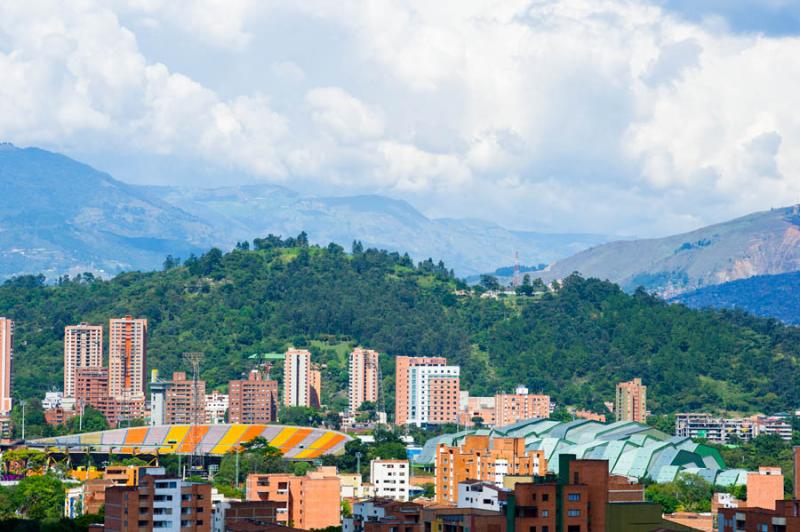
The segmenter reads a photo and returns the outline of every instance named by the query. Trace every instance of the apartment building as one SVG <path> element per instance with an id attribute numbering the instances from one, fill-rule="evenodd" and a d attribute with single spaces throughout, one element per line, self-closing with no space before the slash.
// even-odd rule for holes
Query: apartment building
<path id="1" fill-rule="evenodd" d="M 370 482 L 373 487 L 375 497 L 393 499 L 399 501 L 409 501 L 409 483 L 410 473 L 408 460 L 375 459 L 370 462 Z"/>
<path id="2" fill-rule="evenodd" d="M 746 442 L 757 436 L 773 434 L 779 436 L 785 441 L 791 441 L 792 435 L 791 423 L 785 417 L 757 415 L 743 418 L 725 418 L 714 416 L 708 413 L 680 413 L 676 415 L 675 435 L 680 437 L 701 438 L 717 443 L 724 444 L 737 440 Z"/>
<path id="3" fill-rule="evenodd" d="M 64 397 L 70 398 L 75 397 L 75 389 L 78 368 L 103 368 L 103 329 L 101 325 L 90 325 L 84 322 L 78 325 L 66 326 L 64 336 Z"/>
<path id="4" fill-rule="evenodd" d="M 527 388 L 523 386 L 518 386 L 514 394 L 500 394 L 495 397 L 495 411 L 494 420 L 495 426 L 504 426 L 513 424 L 525 420 L 537 418 L 549 419 L 550 411 L 550 395 L 530 394 Z"/>
<path id="5" fill-rule="evenodd" d="M 411 367 L 440 366 L 446 366 L 447 362 L 446 358 L 442 357 L 419 357 L 397 356 L 395 359 L 396 366 L 395 393 L 395 423 L 398 425 L 403 425 L 408 423 L 410 408 L 409 370 Z"/>
<path id="6" fill-rule="evenodd" d="M 5 317 L 0 317 L 0 418 L 8 418 L 12 409 L 12 383 L 14 338 L 14 321 Z"/>
<path id="7" fill-rule="evenodd" d="M 188 482 L 165 475 L 163 468 L 149 468 L 139 479 L 138 486 L 116 486 L 107 488 L 105 495 L 105 509 L 104 530 L 108 532 L 120 532 L 161 529 L 182 530 L 197 532 L 210 532 L 212 520 L 211 485 Z"/>
<path id="8" fill-rule="evenodd" d="M 460 391 L 460 368 L 456 366 L 446 366 L 446 358 L 438 357 L 425 358 L 419 357 L 401 357 L 396 357 L 396 424 L 413 424 L 419 426 L 430 424 L 453 423 L 458 420 Z"/>
<path id="9" fill-rule="evenodd" d="M 471 397 L 467 391 L 460 392 L 459 409 L 459 424 L 469 427 L 474 426 L 477 419 L 481 425 L 488 426 L 495 426 L 495 405 L 496 407 L 495 397 Z"/>
<path id="10" fill-rule="evenodd" d="M 311 406 L 311 353 L 307 350 L 291 348 L 285 353 L 284 368 L 284 378 L 283 385 L 284 389 L 283 402 L 284 406 Z"/>
<path id="11" fill-rule="evenodd" d="M 316 409 L 320 408 L 322 404 L 322 366 L 318 364 L 312 363 L 309 373 L 309 406 Z"/>
<path id="12" fill-rule="evenodd" d="M 421 520 L 422 506 L 412 502 L 399 502 L 392 499 L 380 498 L 373 498 L 353 504 L 351 517 L 343 519 L 343 532 L 421 532 Z"/>
<path id="13" fill-rule="evenodd" d="M 355 348 L 349 355 L 348 412 L 354 416 L 363 403 L 368 401 L 374 403 L 378 402 L 379 380 L 379 355 L 377 351 L 360 348 Z"/>
<path id="14" fill-rule="evenodd" d="M 302 529 L 320 529 L 341 524 L 340 489 L 340 480 L 336 473 L 336 467 L 322 467 L 314 471 L 309 472 L 303 477 L 291 474 L 251 474 L 246 477 L 246 501 L 270 501 L 282 503 L 282 507 L 277 510 L 278 524 L 289 525 Z"/>
<path id="15" fill-rule="evenodd" d="M 210 394 L 206 394 L 205 399 L 205 422 L 208 424 L 220 424 L 225 422 L 225 417 L 229 407 L 229 394 L 223 394 L 217 391 L 214 391 Z"/>
<path id="16" fill-rule="evenodd" d="M 109 323 L 109 395 L 120 401 L 145 399 L 147 340 L 147 319 L 135 319 L 131 316 L 117 319 L 111 319 Z"/>
<path id="17" fill-rule="evenodd" d="M 438 503 L 457 503 L 458 491 L 458 483 L 470 480 L 479 480 L 491 482 L 498 486 L 503 486 L 503 480 L 508 475 L 536 476 L 545 474 L 547 470 L 547 461 L 542 450 L 534 450 L 526 451 L 524 438 L 494 438 L 490 444 L 490 436 L 474 435 L 467 435 L 461 446 L 448 446 L 442 443 L 437 447 L 435 462 L 435 498 Z"/>
<path id="18" fill-rule="evenodd" d="M 247 380 L 234 380 L 229 382 L 228 415 L 230 423 L 270 423 L 277 420 L 278 382 L 269 379 L 269 375 L 259 369 L 252 369 L 248 375 Z"/>
<path id="19" fill-rule="evenodd" d="M 616 421 L 631 421 L 645 424 L 647 415 L 646 400 L 646 391 L 647 387 L 643 385 L 641 378 L 634 378 L 633 380 L 617 384 L 614 411 Z"/>
<path id="20" fill-rule="evenodd" d="M 201 424 L 205 422 L 205 381 L 199 379 L 196 384 L 198 390 L 195 390 L 195 384 L 192 379 L 187 379 L 186 372 L 174 372 L 166 390 L 164 407 L 165 407 L 164 419 L 166 424 Z"/>

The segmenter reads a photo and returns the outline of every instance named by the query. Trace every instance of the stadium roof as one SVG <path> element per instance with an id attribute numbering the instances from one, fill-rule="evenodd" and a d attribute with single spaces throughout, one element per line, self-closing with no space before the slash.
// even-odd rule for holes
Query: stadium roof
<path id="1" fill-rule="evenodd" d="M 345 443 L 352 439 L 343 433 L 319 428 L 256 424 L 217 424 L 213 425 L 168 425 L 122 428 L 111 430 L 46 438 L 27 442 L 29 446 L 44 447 L 70 447 L 91 448 L 99 452 L 112 452 L 122 454 L 153 453 L 166 454 L 174 453 L 185 454 L 196 453 L 208 455 L 222 455 L 240 445 L 260 436 L 268 440 L 272 446 L 280 448 L 286 458 L 301 459 L 314 459 L 326 454 L 337 454 L 343 452 Z"/>
<path id="2" fill-rule="evenodd" d="M 718 485 L 745 484 L 746 470 L 725 470 L 725 465 L 717 450 L 707 445 L 694 443 L 691 439 L 670 436 L 652 427 L 634 422 L 616 422 L 607 424 L 586 420 L 576 420 L 564 423 L 545 419 L 532 419 L 489 430 L 470 430 L 444 435 L 428 440 L 419 454 L 413 457 L 414 463 L 429 464 L 434 463 L 436 447 L 441 443 L 451 446 L 460 445 L 468 434 L 488 434 L 490 438 L 511 437 L 524 438 L 527 450 L 542 450 L 548 460 L 548 467 L 553 473 L 558 473 L 558 455 L 571 453 L 581 459 L 599 459 L 608 460 L 610 473 L 641 479 L 646 477 L 662 483 L 673 480 L 682 472 L 694 473 Z"/>

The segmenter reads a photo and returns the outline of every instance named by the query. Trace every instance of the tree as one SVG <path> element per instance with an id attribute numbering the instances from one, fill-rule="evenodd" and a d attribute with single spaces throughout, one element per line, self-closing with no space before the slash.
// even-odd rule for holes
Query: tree
<path id="1" fill-rule="evenodd" d="M 65 493 L 65 489 L 60 480 L 51 475 L 36 475 L 23 478 L 14 491 L 14 495 L 19 513 L 31 519 L 60 518 L 63 512 Z"/>
<path id="2" fill-rule="evenodd" d="M 284 459 L 281 450 L 272 446 L 265 438 L 259 436 L 248 442 L 242 444 L 238 454 L 240 481 L 248 474 L 253 473 L 269 474 L 267 473 L 289 472 L 289 463 Z M 237 485 L 236 472 L 237 451 L 233 448 L 225 454 L 221 460 L 219 469 L 214 479 L 216 483 L 224 485 L 233 486 Z"/>
<path id="3" fill-rule="evenodd" d="M 319 411 L 310 407 L 300 406 L 295 406 L 291 407 L 282 407 L 279 413 L 279 422 L 286 425 L 307 426 L 319 426 L 322 422 L 322 417 Z"/>
<path id="4" fill-rule="evenodd" d="M 479 284 L 487 290 L 500 290 L 500 285 L 498 280 L 495 276 L 488 274 L 481 274 Z"/>
<path id="5" fill-rule="evenodd" d="M 105 416 L 98 410 L 90 406 L 84 406 L 83 411 L 82 430 L 78 429 L 81 423 L 79 416 L 75 416 L 69 419 L 66 425 L 67 433 L 92 432 L 107 430 L 109 426 Z"/>
<path id="6" fill-rule="evenodd" d="M 645 493 L 647 500 L 661 505 L 664 513 L 670 514 L 676 512 L 679 507 L 679 494 L 676 486 L 672 483 L 667 483 L 659 484 L 655 483 L 647 487 Z"/>

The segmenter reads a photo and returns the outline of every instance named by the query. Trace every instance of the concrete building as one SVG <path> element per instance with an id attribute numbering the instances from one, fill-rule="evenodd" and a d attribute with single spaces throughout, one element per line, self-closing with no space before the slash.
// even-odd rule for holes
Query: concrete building
<path id="1" fill-rule="evenodd" d="M 385 498 L 389 498 L 400 501 L 409 501 L 409 484 L 410 472 L 408 460 L 388 460 L 375 459 L 370 462 L 370 482 L 374 488 L 374 497 Z"/>
<path id="2" fill-rule="evenodd" d="M 85 322 L 78 325 L 66 326 L 64 336 L 64 396 L 70 398 L 75 396 L 75 389 L 78 368 L 98 368 L 103 367 L 103 328 L 99 325 L 90 325 Z"/>
<path id="3" fill-rule="evenodd" d="M 318 364 L 312 363 L 309 373 L 309 406 L 313 408 L 319 409 L 322 405 L 322 366 Z"/>
<path id="4" fill-rule="evenodd" d="M 500 512 L 505 504 L 510 490 L 502 488 L 491 482 L 476 480 L 469 480 L 458 483 L 458 493 L 457 506 L 460 508 L 470 508 Z"/>
<path id="5" fill-rule="evenodd" d="M 57 391 L 52 391 L 50 392 L 46 392 L 44 398 L 41 402 L 43 410 L 48 410 L 60 407 L 62 406 L 62 402 L 64 397 L 63 392 Z"/>
<path id="6" fill-rule="evenodd" d="M 701 438 L 717 443 L 724 444 L 738 440 L 746 442 L 757 436 L 773 434 L 780 436 L 784 441 L 791 441 L 792 433 L 791 423 L 785 417 L 757 415 L 744 418 L 725 418 L 714 416 L 708 413 L 678 413 L 676 417 L 675 435 L 680 437 Z"/>
<path id="7" fill-rule="evenodd" d="M 489 436 L 479 435 L 468 435 L 460 446 L 448 446 L 442 443 L 437 447 L 435 461 L 436 481 L 435 498 L 438 503 L 457 503 L 459 483 L 470 480 L 479 480 L 492 482 L 499 487 L 503 486 L 504 477 L 508 475 L 535 476 L 547 473 L 547 461 L 542 450 L 525 451 L 525 438 L 495 438 L 490 442 Z"/>
<path id="8" fill-rule="evenodd" d="M 235 380 L 229 382 L 228 415 L 230 423 L 270 423 L 276 421 L 277 413 L 278 382 L 269 379 L 269 375 L 258 369 L 252 369 L 247 380 Z"/>
<path id="9" fill-rule="evenodd" d="M 166 424 L 201 424 L 205 422 L 205 381 L 198 379 L 196 395 L 195 391 L 195 384 L 192 379 L 187 379 L 186 372 L 174 372 L 166 390 L 164 419 Z"/>
<path id="10" fill-rule="evenodd" d="M 278 509 L 277 515 L 278 523 L 302 529 L 320 529 L 341 524 L 340 483 L 335 467 L 322 467 L 315 471 L 312 471 L 301 477 L 290 474 L 251 474 L 246 477 L 246 501 L 270 501 L 282 503 L 282 507 Z"/>
<path id="11" fill-rule="evenodd" d="M 211 488 L 210 484 L 201 484 L 188 482 L 165 475 L 163 468 L 151 468 L 139 477 L 137 486 L 116 486 L 107 488 L 105 495 L 105 512 L 104 529 L 109 532 L 131 531 L 165 529 L 210 532 L 212 523 Z"/>
<path id="12" fill-rule="evenodd" d="M 490 427 L 495 425 L 495 397 L 471 397 L 467 391 L 461 391 L 459 401 L 459 424 L 469 427 L 475 426 L 478 418 L 481 425 Z"/>
<path id="13" fill-rule="evenodd" d="M 206 394 L 205 399 L 205 422 L 208 424 L 220 424 L 225 423 L 225 417 L 227 413 L 229 405 L 229 395 L 220 393 L 219 391 L 214 391 L 210 394 Z"/>
<path id="14" fill-rule="evenodd" d="M 395 424 L 400 425 L 407 424 L 410 410 L 409 369 L 412 367 L 427 366 L 446 366 L 447 362 L 446 358 L 442 357 L 416 357 L 398 356 L 395 358 L 396 368 L 396 374 L 395 385 L 396 389 L 395 398 Z"/>
<path id="15" fill-rule="evenodd" d="M 135 400 L 144 400 L 145 396 L 147 341 L 147 320 L 126 316 L 125 318 L 111 319 L 109 325 L 109 395 L 120 401 Z"/>
<path id="16" fill-rule="evenodd" d="M 99 514 L 105 503 L 105 493 L 108 488 L 116 485 L 111 479 L 97 478 L 87 480 L 80 485 L 67 490 L 65 500 L 64 516 L 73 519 L 85 514 Z"/>
<path id="17" fill-rule="evenodd" d="M 350 474 L 346 473 L 337 473 L 340 480 L 340 499 L 351 501 L 374 497 L 375 493 L 374 486 L 368 482 L 363 482 L 362 475 L 354 473 Z"/>
<path id="18" fill-rule="evenodd" d="M 159 379 L 159 373 L 157 369 L 151 369 L 150 394 L 150 425 L 163 425 L 166 421 L 166 404 L 167 390 L 170 386 L 170 382 Z"/>
<path id="19" fill-rule="evenodd" d="M 762 467 L 756 472 L 749 472 L 747 476 L 747 493 L 746 506 L 750 508 L 762 508 L 770 510 L 775 510 L 775 505 L 776 501 L 784 498 L 784 477 L 780 467 Z"/>
<path id="20" fill-rule="evenodd" d="M 8 417 L 12 409 L 12 384 L 14 343 L 13 339 L 14 335 L 14 321 L 5 317 L 0 317 L 0 417 Z"/>
<path id="21" fill-rule="evenodd" d="M 458 419 L 460 396 L 460 368 L 456 366 L 446 366 L 446 359 L 439 357 L 426 358 L 424 357 L 396 357 L 396 424 L 413 424 L 419 426 L 430 424 L 453 423 Z"/>
<path id="22" fill-rule="evenodd" d="M 614 408 L 614 412 L 616 421 L 631 421 L 639 423 L 645 423 L 647 415 L 646 400 L 646 388 L 639 377 L 627 382 L 619 383 L 616 387 L 616 396 Z"/>
<path id="23" fill-rule="evenodd" d="M 510 425 L 525 420 L 538 418 L 549 419 L 550 411 L 550 395 L 529 394 L 527 387 L 520 386 L 516 389 L 514 394 L 500 394 L 495 397 L 495 425 L 500 426 Z"/>
<path id="24" fill-rule="evenodd" d="M 575 418 L 582 419 L 604 423 L 606 422 L 606 415 L 582 409 L 577 409 L 574 413 Z"/>
<path id="25" fill-rule="evenodd" d="M 284 389 L 283 402 L 284 406 L 311 406 L 311 354 L 309 350 L 296 349 L 292 348 L 287 351 L 285 355 L 284 366 L 284 378 L 283 385 Z"/>
<path id="26" fill-rule="evenodd" d="M 399 532 L 422 532 L 420 520 L 423 506 L 412 502 L 399 502 L 391 499 L 379 498 L 374 498 L 353 504 L 351 517 L 343 519 L 343 532 L 389 532 L 393 530 Z"/>
<path id="27" fill-rule="evenodd" d="M 355 348 L 349 356 L 348 412 L 353 417 L 362 404 L 367 401 L 377 404 L 379 387 L 378 374 L 379 355 L 377 351 Z"/>

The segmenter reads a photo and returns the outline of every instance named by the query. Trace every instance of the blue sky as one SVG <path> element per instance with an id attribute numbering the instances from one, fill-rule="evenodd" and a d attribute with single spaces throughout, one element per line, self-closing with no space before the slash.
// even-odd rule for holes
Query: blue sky
<path id="1" fill-rule="evenodd" d="M 431 217 L 481 217 L 515 229 L 594 232 L 646 236 L 669 234 L 800 200 L 800 120 L 795 97 L 800 81 L 800 2 L 784 0 L 470 0 L 274 1 L 240 0 L 89 0 L 74 2 L 11 0 L 0 4 L 0 137 L 23 146 L 38 146 L 67 153 L 131 183 L 212 186 L 260 182 L 279 184 L 313 195 L 378 193 L 407 200 Z"/>

